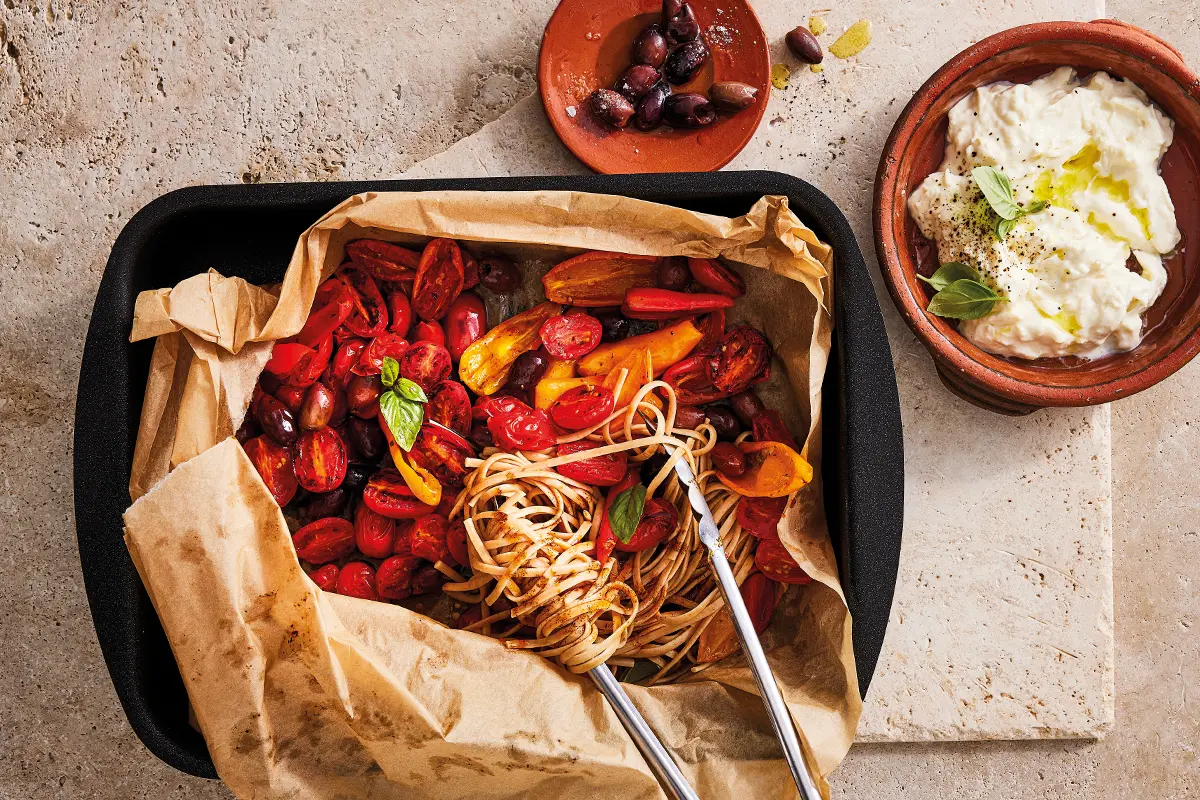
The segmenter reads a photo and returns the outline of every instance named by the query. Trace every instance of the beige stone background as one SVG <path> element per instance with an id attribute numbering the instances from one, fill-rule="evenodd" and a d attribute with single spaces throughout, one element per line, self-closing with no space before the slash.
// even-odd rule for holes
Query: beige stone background
<path id="1" fill-rule="evenodd" d="M 183 185 L 248 181 L 361 179 L 399 174 L 505 114 L 534 89 L 537 44 L 553 0 L 298 3 L 285 0 L 159 3 L 3 0 L 0 9 L 0 256 L 0 294 L 11 306 L 0 318 L 0 645 L 0 798 L 122 798 L 229 797 L 221 784 L 187 778 L 156 761 L 137 741 L 119 708 L 94 637 L 77 561 L 71 505 L 71 422 L 82 341 L 108 250 L 130 215 L 158 194 Z M 833 779 L 837 797 L 1186 797 L 1200 791 L 1197 641 L 1194 631 L 1200 575 L 1200 529 L 1192 455 L 1200 441 L 1191 424 L 1200 368 L 1195 364 L 1161 386 L 1111 407 L 1117 694 L 1115 728 L 1104 741 L 858 745 Z M 999 2 L 887 3 L 843 2 L 827 16 L 838 26 L 868 15 L 892 60 L 844 62 L 839 76 L 772 106 L 766 129 L 736 164 L 792 171 L 824 188 L 850 215 L 870 262 L 870 232 L 864 221 L 877 154 L 899 110 L 924 77 L 970 40 L 1033 19 L 1110 15 L 1142 25 L 1174 41 L 1198 65 L 1195 4 L 1118 0 L 1101 9 L 1093 2 Z M 914 378 L 903 388 L 906 418 L 955 401 L 936 390 L 926 358 L 883 299 L 896 358 Z M 911 472 L 910 504 L 938 477 Z M 1031 418 L 1030 427 L 1053 425 L 1068 417 L 1045 413 Z M 774 40 L 785 29 L 785 16 L 765 20 Z M 463 162 L 461 175 L 489 171 L 488 164 Z M 954 410 L 959 417 L 986 425 L 988 418 Z M 798 23 L 810 9 L 795 3 Z"/>

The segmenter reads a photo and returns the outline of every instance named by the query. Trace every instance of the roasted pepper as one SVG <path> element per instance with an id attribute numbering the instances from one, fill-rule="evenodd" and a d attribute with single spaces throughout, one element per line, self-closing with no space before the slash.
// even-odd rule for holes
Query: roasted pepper
<path id="1" fill-rule="evenodd" d="M 490 395 L 499 390 L 506 382 L 513 364 L 520 355 L 538 347 L 540 343 L 539 329 L 545 320 L 561 313 L 561 306 L 555 303 L 542 303 L 497 325 L 474 342 L 463 352 L 459 365 L 459 379 L 478 395 Z"/>
<path id="2" fill-rule="evenodd" d="M 733 298 L 724 295 L 681 292 L 655 288 L 634 288 L 626 292 L 622 305 L 622 313 L 627 317 L 635 319 L 656 320 L 672 319 L 698 315 L 721 309 L 731 308 L 734 304 Z"/>
<path id="3" fill-rule="evenodd" d="M 684 359 L 705 336 L 692 320 L 684 320 L 673 325 L 619 341 L 601 345 L 578 361 L 577 370 L 582 375 L 606 374 L 612 370 L 613 366 L 634 351 L 649 350 L 655 377 L 662 375 L 668 368 Z"/>
<path id="4" fill-rule="evenodd" d="M 544 377 L 539 381 L 534 390 L 534 404 L 536 408 L 547 409 L 565 392 L 573 388 L 586 385 L 600 385 L 603 381 L 602 376 L 585 376 L 560 378 Z"/>
<path id="5" fill-rule="evenodd" d="M 552 356 L 548 359 L 547 367 L 541 379 L 571 378 L 576 377 L 577 360 L 573 359 L 559 359 Z"/>
<path id="6" fill-rule="evenodd" d="M 718 472 L 718 479 L 733 491 L 746 497 L 784 497 L 798 490 L 812 479 L 812 467 L 794 450 L 781 442 L 766 441 L 762 442 L 743 442 L 739 446 L 747 456 L 747 468 L 741 476 L 733 477 Z"/>
<path id="7" fill-rule="evenodd" d="M 545 274 L 542 279 L 545 295 L 552 302 L 582 307 L 596 307 L 615 306 L 621 304 L 628 289 L 656 286 L 657 272 L 663 258 L 596 251 L 591 251 L 572 258 L 557 265 Z"/>
<path id="8" fill-rule="evenodd" d="M 381 416 L 380 427 L 385 435 L 390 455 L 397 470 L 417 500 L 431 506 L 435 506 L 441 501 L 442 487 L 439 481 L 428 471 L 409 460 L 409 455 L 402 450 Z"/>

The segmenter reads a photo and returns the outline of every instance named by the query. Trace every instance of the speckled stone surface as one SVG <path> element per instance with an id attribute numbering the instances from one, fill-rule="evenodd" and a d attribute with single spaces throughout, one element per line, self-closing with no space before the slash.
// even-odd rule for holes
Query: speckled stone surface
<path id="1" fill-rule="evenodd" d="M 66 0 L 3 0 L 0 4 L 0 179 L 7 214 L 0 216 L 0 288 L 9 308 L 0 318 L 0 640 L 0 798 L 227 798 L 220 783 L 187 778 L 156 761 L 134 737 L 117 702 L 94 638 L 77 561 L 71 505 L 71 422 L 82 341 L 107 253 L 119 229 L 138 208 L 163 191 L 195 183 L 364 178 L 396 175 L 497 118 L 533 90 L 537 43 L 552 0 L 508 0 L 472 7 L 457 2 L 303 3 L 269 0 L 163 4 Z M 1190 797 L 1200 792 L 1197 619 L 1200 554 L 1195 453 L 1200 447 L 1195 411 L 1200 365 L 1192 365 L 1164 384 L 1111 407 L 1116 690 L 1114 727 L 1105 740 L 857 745 L 834 777 L 834 796 L 847 798 Z M 827 15 L 833 32 L 863 15 L 875 21 L 876 42 L 857 62 L 833 62 L 822 80 L 802 74 L 816 89 L 775 105 L 754 144 L 732 166 L 784 169 L 820 185 L 848 212 L 869 257 L 872 247 L 865 215 L 877 153 L 899 110 L 924 77 L 970 40 L 1024 21 L 1101 16 L 1097 4 L 962 1 L 901 4 L 856 0 Z M 1034 524 L 1046 531 L 1041 552 L 1014 552 L 1056 565 L 1080 523 L 1052 513 L 1063 497 L 1026 487 L 1008 459 L 1018 452 L 1042 477 L 1074 456 L 1054 452 L 1064 442 L 1077 446 L 1080 423 L 1100 431 L 1103 411 L 1042 413 L 1016 424 L 978 415 L 940 391 L 924 354 L 888 307 L 887 320 L 901 374 L 906 424 L 925 413 L 1003 433 L 1001 482 L 954 491 L 950 464 L 909 461 L 909 500 L 942 507 L 947 518 L 918 538 L 936 552 L 905 551 L 906 582 L 920 560 L 963 546 L 971 559 L 1005 560 L 980 545 L 985 527 L 974 526 L 963 502 L 998 507 L 1020 488 L 1032 505 L 999 518 L 1007 526 Z M 1113 0 L 1106 13 L 1152 29 L 1200 64 L 1194 3 Z M 960 599 L 932 594 L 891 630 L 887 653 L 921 652 L 909 630 L 937 624 L 940 602 Z M 810 8 L 758 3 L 778 56 L 781 32 L 807 18 Z M 996 595 L 995 621 L 1010 613 L 1016 638 L 996 630 L 995 651 L 1023 647 L 1040 623 L 1023 620 Z M 1008 563 L 1014 598 L 1023 598 L 1029 568 Z M 935 686 L 909 679 L 914 716 Z M 876 689 L 918 666 L 884 664 Z M 559 150 L 533 172 L 572 169 Z M 463 160 L 449 174 L 488 172 Z M 1043 634 L 1038 641 L 1071 650 L 1069 641 Z M 1065 589 L 1049 572 L 1047 592 Z"/>

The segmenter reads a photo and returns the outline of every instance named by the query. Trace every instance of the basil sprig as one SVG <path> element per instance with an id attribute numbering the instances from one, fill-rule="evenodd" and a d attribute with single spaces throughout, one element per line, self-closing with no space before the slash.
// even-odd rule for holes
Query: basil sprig
<path id="1" fill-rule="evenodd" d="M 986 316 L 1002 298 L 992 289 L 982 282 L 980 274 L 968 265 L 958 262 L 951 262 L 941 266 L 930 278 L 918 275 L 919 279 L 927 283 L 936 290 L 927 307 L 927 312 L 946 318 L 972 320 Z"/>
<path id="2" fill-rule="evenodd" d="M 1001 171 L 989 165 L 972 168 L 972 178 L 982 192 L 988 204 L 998 217 L 995 227 L 996 237 L 1002 241 L 1022 217 L 1043 210 L 1047 204 L 1043 201 L 1036 201 L 1027 208 L 1023 208 L 1016 202 L 1011 184 L 1007 176 Z"/>
<path id="3" fill-rule="evenodd" d="M 413 381 L 399 376 L 399 366 L 397 360 L 385 356 L 381 370 L 381 381 L 388 390 L 382 393 L 379 400 L 381 415 L 399 446 L 406 452 L 411 450 L 424 419 L 424 403 L 429 401 L 422 388 Z"/>
<path id="4" fill-rule="evenodd" d="M 647 491 L 640 483 L 621 491 L 613 501 L 608 511 L 609 525 L 615 536 L 621 543 L 629 543 L 642 517 Z"/>

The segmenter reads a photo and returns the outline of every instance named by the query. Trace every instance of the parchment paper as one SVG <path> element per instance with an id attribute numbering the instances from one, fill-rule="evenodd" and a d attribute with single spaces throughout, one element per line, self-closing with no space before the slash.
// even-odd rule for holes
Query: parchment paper
<path id="1" fill-rule="evenodd" d="M 764 197 L 744 217 L 728 219 L 620 197 L 566 192 L 498 193 L 365 193 L 343 202 L 300 237 L 281 286 L 267 290 L 211 272 L 138 298 L 131 339 L 157 338 L 130 481 L 134 505 L 125 513 L 126 542 L 169 638 L 199 724 L 221 777 L 240 798 L 563 798 L 646 798 L 663 796 L 637 750 L 590 681 L 480 635 L 456 631 L 402 607 L 322 593 L 297 563 L 285 519 L 231 433 L 238 427 L 273 341 L 300 330 L 319 282 L 342 262 L 344 243 L 366 235 L 417 245 L 435 235 L 460 239 L 477 253 L 502 250 L 544 267 L 587 248 L 653 255 L 721 256 L 744 265 L 749 295 L 738 307 L 771 337 L 786 377 L 765 399 L 774 406 L 786 398 L 792 431 L 807 431 L 804 449 L 818 476 L 788 511 L 782 541 L 816 582 L 789 590 L 762 638 L 815 770 L 826 777 L 849 750 L 861 708 L 850 638 L 850 624 L 820 503 L 820 389 L 831 342 L 827 304 L 833 253 L 789 211 L 784 197 Z M 654 688 L 627 686 L 628 692 L 704 798 L 784 798 L 796 796 L 750 674 L 737 654 L 684 683 Z M 535 301 L 541 289 L 534 273 L 524 291 Z"/>

